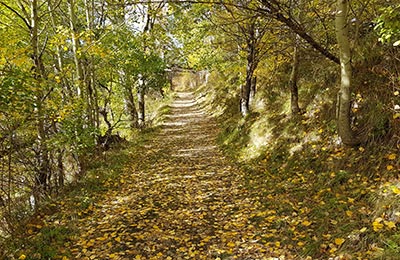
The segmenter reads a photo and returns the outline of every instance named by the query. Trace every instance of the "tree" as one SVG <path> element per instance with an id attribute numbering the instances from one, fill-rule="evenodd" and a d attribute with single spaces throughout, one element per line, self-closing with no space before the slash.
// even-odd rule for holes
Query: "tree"
<path id="1" fill-rule="evenodd" d="M 400 16 L 400 5 L 398 4 L 397 6 L 393 5 L 394 6 L 389 6 L 381 9 L 382 13 L 376 20 L 376 24 L 374 29 L 378 32 L 379 36 L 379 41 L 384 43 L 389 42 L 393 44 L 393 46 L 400 46 L 400 22 L 399 24 Z"/>
<path id="2" fill-rule="evenodd" d="M 359 143 L 355 137 L 351 127 L 350 109 L 351 101 L 351 87 L 352 77 L 351 56 L 348 23 L 349 0 L 337 0 L 336 18 L 335 20 L 336 32 L 339 48 L 341 75 L 341 84 L 337 99 L 337 110 L 338 132 L 344 144 L 347 145 L 353 146 Z"/>
<path id="3" fill-rule="evenodd" d="M 278 21 L 284 24 L 300 37 L 317 51 L 324 56 L 334 62 L 338 64 L 340 63 L 339 58 L 330 52 L 329 49 L 320 44 L 316 39 L 309 34 L 303 24 L 299 23 L 292 14 L 290 10 L 290 6 L 280 2 L 277 0 L 261 0 L 261 4 L 254 10 L 273 18 Z"/>
<path id="4" fill-rule="evenodd" d="M 240 5 L 241 8 L 233 7 L 228 4 L 223 4 L 223 9 L 213 14 L 218 20 L 212 22 L 224 32 L 226 37 L 235 42 L 240 56 L 243 54 L 243 58 L 246 62 L 245 78 L 244 82 L 241 86 L 240 93 L 240 110 L 243 117 L 247 116 L 250 112 L 250 103 L 251 95 L 255 94 L 256 84 L 256 79 L 254 75 L 260 61 L 269 51 L 274 40 L 272 38 L 267 39 L 266 34 L 271 31 L 273 26 L 271 21 L 258 15 L 253 12 L 248 10 L 249 6 L 241 0 Z"/>
<path id="5" fill-rule="evenodd" d="M 292 68 L 289 80 L 289 84 L 291 95 L 291 111 L 292 115 L 295 115 L 300 113 L 299 101 L 298 88 L 299 66 L 300 66 L 300 38 L 297 34 L 293 34 L 293 53 Z M 302 9 L 301 2 L 300 0 L 298 4 L 297 2 L 297 8 L 298 12 L 297 19 L 300 24 Z"/>

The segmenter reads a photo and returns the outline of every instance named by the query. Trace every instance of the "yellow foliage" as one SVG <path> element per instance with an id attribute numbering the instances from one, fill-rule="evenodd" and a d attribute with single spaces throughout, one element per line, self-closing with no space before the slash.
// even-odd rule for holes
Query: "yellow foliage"
<path id="1" fill-rule="evenodd" d="M 382 229 L 384 225 L 381 223 L 383 219 L 381 218 L 376 218 L 372 224 L 373 228 L 374 231 L 378 231 Z"/>
<path id="2" fill-rule="evenodd" d="M 345 239 L 343 238 L 336 238 L 335 241 L 334 241 L 337 246 L 341 246 L 345 241 Z"/>
<path id="3" fill-rule="evenodd" d="M 227 243 L 227 246 L 230 247 L 235 247 L 235 243 L 231 241 Z"/>
<path id="4" fill-rule="evenodd" d="M 392 192 L 397 195 L 400 194 L 400 190 L 397 186 L 393 186 L 392 188 Z"/>
<path id="5" fill-rule="evenodd" d="M 396 228 L 396 224 L 394 222 L 390 221 L 384 221 L 384 223 L 389 229 L 393 229 Z"/>
<path id="6" fill-rule="evenodd" d="M 346 214 L 348 217 L 352 217 L 353 216 L 353 212 L 349 210 L 348 211 L 347 209 Z"/>

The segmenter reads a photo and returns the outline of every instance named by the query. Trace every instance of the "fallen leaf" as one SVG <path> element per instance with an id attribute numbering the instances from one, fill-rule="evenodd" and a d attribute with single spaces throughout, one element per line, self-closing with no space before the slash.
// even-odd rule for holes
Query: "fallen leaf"
<path id="1" fill-rule="evenodd" d="M 345 239 L 343 238 L 336 238 L 335 241 L 334 241 L 337 246 L 341 246 L 345 241 Z"/>
<path id="2" fill-rule="evenodd" d="M 384 223 L 389 229 L 393 229 L 396 228 L 396 224 L 394 222 L 390 221 L 384 221 Z"/>

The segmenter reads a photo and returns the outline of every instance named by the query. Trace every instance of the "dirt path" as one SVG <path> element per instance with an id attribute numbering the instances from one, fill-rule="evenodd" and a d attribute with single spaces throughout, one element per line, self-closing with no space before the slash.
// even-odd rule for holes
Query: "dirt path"
<path id="1" fill-rule="evenodd" d="M 271 253 L 262 239 L 267 231 L 257 224 L 257 217 L 265 217 L 265 213 L 258 211 L 259 206 L 254 200 L 249 198 L 248 193 L 242 185 L 242 173 L 225 158 L 216 146 L 217 126 L 199 107 L 191 93 L 178 93 L 178 97 L 172 105 L 171 112 L 163 126 L 161 133 L 152 141 L 139 151 L 138 161 L 126 168 L 122 179 L 116 183 L 118 187 L 104 195 L 104 199 L 92 208 L 89 214 L 79 220 L 81 234 L 71 242 L 73 257 L 79 259 L 270 259 Z"/>

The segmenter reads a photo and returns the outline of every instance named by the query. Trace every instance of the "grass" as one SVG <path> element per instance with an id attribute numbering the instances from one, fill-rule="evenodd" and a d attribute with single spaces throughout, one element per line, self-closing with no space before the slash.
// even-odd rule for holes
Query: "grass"
<path id="1" fill-rule="evenodd" d="M 209 87 L 214 89 L 205 99 L 208 108 L 213 112 L 216 108 L 224 110 L 218 117 L 222 130 L 218 140 L 227 155 L 242 166 L 247 172 L 246 186 L 265 209 L 275 211 L 275 227 L 280 233 L 267 235 L 262 239 L 263 243 L 271 243 L 272 248 L 277 243 L 283 245 L 296 252 L 300 259 L 304 259 L 308 256 L 314 259 L 325 259 L 338 257 L 342 259 L 398 259 L 400 244 L 399 234 L 400 218 L 400 209 L 398 183 L 400 161 L 397 148 L 389 141 L 376 140 L 376 132 L 370 132 L 374 137 L 360 147 L 346 148 L 341 146 L 335 133 L 334 114 L 328 101 L 333 99 L 331 90 L 318 91 L 318 85 L 310 87 L 307 95 L 303 95 L 306 112 L 303 116 L 290 117 L 286 107 L 275 104 L 283 104 L 290 98 L 282 93 L 269 94 L 268 90 L 258 94 L 258 102 L 265 102 L 246 119 L 241 118 L 237 110 L 238 97 L 233 95 L 224 96 L 219 82 L 226 82 L 225 79 L 215 76 Z M 380 128 L 383 121 L 372 114 L 365 119 L 375 121 L 370 124 Z M 267 221 L 263 216 L 252 219 L 258 224 Z M 221 103 L 228 106 L 221 109 Z"/>
<path id="2" fill-rule="evenodd" d="M 132 158 L 131 154 L 132 146 L 139 145 L 150 136 L 146 136 L 128 147 L 115 149 L 105 153 L 92 157 L 93 159 L 89 165 L 89 170 L 83 178 L 66 186 L 64 193 L 58 197 L 48 201 L 39 209 L 35 215 L 26 220 L 25 229 L 4 244 L 9 247 L 7 258 L 13 259 L 13 255 L 19 256 L 26 255 L 28 259 L 56 259 L 57 253 L 61 251 L 65 244 L 68 244 L 68 238 L 77 232 L 74 227 L 74 224 L 81 215 L 90 214 L 91 207 L 101 198 L 101 194 L 111 187 L 104 184 L 112 180 L 117 179 L 126 163 Z M 52 222 L 52 218 L 60 219 L 68 219 L 68 222 L 61 222 L 57 225 L 47 225 Z M 59 217 L 62 215 L 69 215 L 66 218 Z"/>
<path id="3" fill-rule="evenodd" d="M 78 234 L 75 223 L 82 217 L 91 213 L 92 209 L 106 191 L 117 188 L 120 175 L 128 162 L 135 159 L 135 153 L 136 147 L 142 146 L 159 131 L 159 125 L 162 121 L 164 117 L 169 111 L 168 103 L 172 101 L 171 97 L 166 99 L 167 100 L 155 102 L 150 109 L 152 115 L 150 127 L 147 128 L 130 136 L 129 143 L 117 145 L 108 151 L 90 154 L 87 164 L 87 170 L 84 175 L 65 186 L 62 192 L 59 196 L 52 198 L 48 198 L 32 216 L 27 215 L 19 224 L 20 228 L 12 237 L 6 238 L 1 243 L 7 250 L 4 255 L 0 255 L 0 259 L 17 259 L 26 257 L 27 260 L 46 259 L 62 259 L 57 256 L 57 253 L 62 253 L 69 242 L 70 237 Z M 59 222 L 55 225 L 53 219 L 63 219 L 65 222 Z"/>

